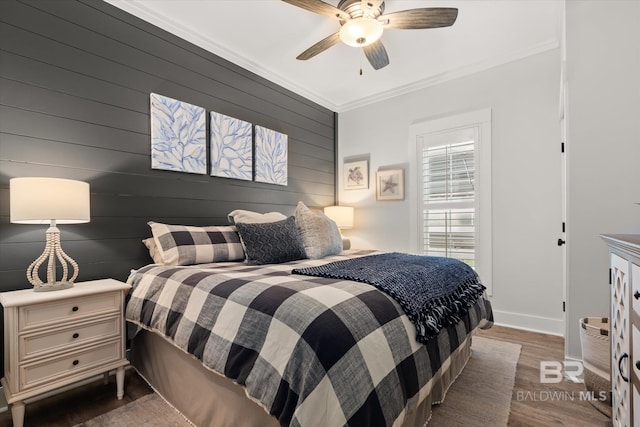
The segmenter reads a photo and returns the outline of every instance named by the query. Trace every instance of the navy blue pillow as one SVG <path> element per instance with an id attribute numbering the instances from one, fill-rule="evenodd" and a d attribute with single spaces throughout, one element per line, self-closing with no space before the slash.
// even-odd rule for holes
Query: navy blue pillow
<path id="1" fill-rule="evenodd" d="M 306 258 L 306 253 L 295 222 L 295 217 L 292 216 L 284 220 L 270 223 L 237 223 L 236 226 L 245 248 L 245 252 L 249 263 L 255 265 L 281 263 Z"/>

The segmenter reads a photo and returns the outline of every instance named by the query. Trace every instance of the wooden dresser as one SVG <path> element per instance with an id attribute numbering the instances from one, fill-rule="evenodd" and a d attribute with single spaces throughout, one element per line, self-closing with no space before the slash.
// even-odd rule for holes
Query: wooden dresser
<path id="1" fill-rule="evenodd" d="M 612 397 L 612 420 L 614 426 L 627 427 L 640 425 L 640 235 L 605 235 L 601 236 L 609 246 L 610 258 L 611 310 L 611 348 L 612 364 L 611 375 Z"/>
<path id="2" fill-rule="evenodd" d="M 94 376 L 116 369 L 117 398 L 122 399 L 124 391 L 124 368 L 128 363 L 125 353 L 125 327 L 123 311 L 125 296 L 131 285 L 111 279 L 105 279 L 75 284 L 73 288 L 48 292 L 35 292 L 31 289 L 0 293 L 0 301 L 4 308 L 4 376 L 2 384 L 8 402 L 11 406 L 14 427 L 22 427 L 25 411 L 24 400 Z"/>

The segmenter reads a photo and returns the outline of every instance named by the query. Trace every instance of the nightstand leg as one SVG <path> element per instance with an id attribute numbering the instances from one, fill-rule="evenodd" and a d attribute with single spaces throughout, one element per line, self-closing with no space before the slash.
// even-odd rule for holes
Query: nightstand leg
<path id="1" fill-rule="evenodd" d="M 109 382 L 109 372 L 105 372 L 103 375 L 103 384 L 107 385 Z"/>
<path id="2" fill-rule="evenodd" d="M 11 406 L 11 410 L 13 423 L 13 427 L 23 427 L 25 411 L 25 404 L 21 401 L 16 401 Z"/>
<path id="3" fill-rule="evenodd" d="M 116 373 L 117 395 L 117 399 L 120 400 L 123 398 L 124 394 L 124 378 L 125 374 L 124 367 L 120 367 L 116 369 Z"/>

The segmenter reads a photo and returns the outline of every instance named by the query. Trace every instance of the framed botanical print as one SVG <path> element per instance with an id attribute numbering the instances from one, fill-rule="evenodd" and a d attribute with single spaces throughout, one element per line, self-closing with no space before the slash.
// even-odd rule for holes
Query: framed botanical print
<path id="1" fill-rule="evenodd" d="M 288 135 L 256 125 L 255 128 L 255 161 L 254 166 L 255 174 L 254 181 L 261 182 L 286 186 L 288 182 Z"/>
<path id="2" fill-rule="evenodd" d="M 207 139 L 205 109 L 194 105 L 158 94 L 150 93 L 150 102 L 151 163 L 152 169 L 158 169 L 200 174 L 206 174 L 207 168 L 206 143 Z"/>
<path id="3" fill-rule="evenodd" d="M 251 181 L 253 177 L 253 167 L 252 124 L 217 112 L 210 112 L 210 150 L 211 170 L 210 175 Z"/>

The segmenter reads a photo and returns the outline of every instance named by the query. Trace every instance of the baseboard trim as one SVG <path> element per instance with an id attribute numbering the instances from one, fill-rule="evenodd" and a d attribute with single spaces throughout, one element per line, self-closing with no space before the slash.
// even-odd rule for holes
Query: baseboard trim
<path id="1" fill-rule="evenodd" d="M 527 315 L 525 314 L 494 310 L 494 323 L 497 325 L 530 331 L 564 337 L 564 319 L 556 319 L 538 316 Z"/>

